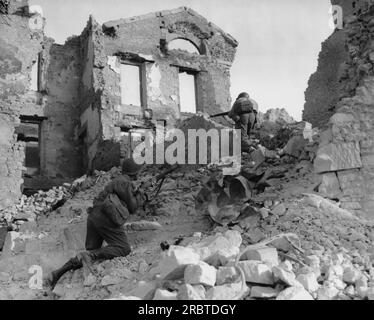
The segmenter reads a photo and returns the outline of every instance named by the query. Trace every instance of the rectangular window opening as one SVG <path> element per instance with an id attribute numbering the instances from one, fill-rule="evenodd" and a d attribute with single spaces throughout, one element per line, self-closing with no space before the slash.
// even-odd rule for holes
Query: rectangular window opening
<path id="1" fill-rule="evenodd" d="M 196 100 L 197 100 L 196 93 L 196 87 L 195 74 L 191 72 L 180 69 L 179 74 L 179 92 L 180 110 L 181 112 L 190 113 L 196 113 L 197 109 L 197 105 Z"/>
<path id="2" fill-rule="evenodd" d="M 25 156 L 24 165 L 26 168 L 25 176 L 30 177 L 40 175 L 40 134 L 41 120 L 21 120 L 21 124 L 17 127 L 15 131 L 17 135 L 17 141 L 21 141 L 25 142 Z"/>
<path id="3" fill-rule="evenodd" d="M 133 64 L 124 64 L 122 63 L 120 67 L 120 73 L 121 81 L 120 85 L 121 89 L 121 104 L 134 106 L 141 107 L 142 105 L 142 87 L 141 66 Z"/>

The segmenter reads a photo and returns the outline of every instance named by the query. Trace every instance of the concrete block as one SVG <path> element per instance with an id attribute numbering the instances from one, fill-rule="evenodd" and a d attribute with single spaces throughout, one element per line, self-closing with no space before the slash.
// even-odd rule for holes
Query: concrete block
<path id="1" fill-rule="evenodd" d="M 253 286 L 251 289 L 250 297 L 253 298 L 259 298 L 266 299 L 278 297 L 279 291 L 273 288 L 269 287 L 265 287 Z"/>
<path id="2" fill-rule="evenodd" d="M 344 270 L 343 277 L 343 281 L 349 284 L 353 284 L 362 277 L 362 273 L 353 267 L 346 267 Z"/>
<path id="3" fill-rule="evenodd" d="M 155 290 L 156 288 L 156 286 L 155 282 L 153 282 L 139 281 L 136 288 L 133 289 L 130 293 L 131 296 L 135 296 L 140 298 L 143 299 L 152 299 L 152 294 Z"/>
<path id="4" fill-rule="evenodd" d="M 289 286 L 293 286 L 295 287 L 299 286 L 302 287 L 302 286 L 296 279 L 296 278 L 295 274 L 291 271 L 290 271 L 278 266 L 274 266 L 272 269 L 275 279 L 279 280 L 283 282 Z"/>
<path id="5" fill-rule="evenodd" d="M 339 292 L 339 290 L 330 282 L 326 281 L 317 291 L 317 299 L 320 300 L 330 300 L 334 299 L 338 296 Z"/>
<path id="6" fill-rule="evenodd" d="M 242 241 L 241 235 L 238 231 L 234 230 L 229 230 L 224 234 L 219 234 L 212 236 L 208 237 L 200 242 L 189 245 L 192 248 L 200 255 L 201 259 L 211 265 L 218 266 L 224 265 L 228 263 L 231 259 L 234 259 L 239 252 L 239 247 Z"/>
<path id="7" fill-rule="evenodd" d="M 361 158 L 360 153 L 360 149 L 358 143 L 351 142 L 347 143 L 341 143 L 337 144 L 331 143 L 326 145 L 319 148 L 314 164 L 315 172 L 319 173 L 350 169 L 361 168 L 362 166 Z"/>
<path id="8" fill-rule="evenodd" d="M 241 281 L 236 283 L 227 284 L 220 286 L 216 286 L 211 288 L 207 291 L 206 298 L 208 300 L 232 300 L 236 298 L 242 299 L 249 294 L 249 288 L 245 285 L 243 292 L 242 289 L 242 285 Z"/>
<path id="9" fill-rule="evenodd" d="M 177 246 L 171 246 L 168 251 L 165 257 L 161 262 L 158 269 L 161 273 L 161 277 L 167 279 L 171 280 L 180 278 L 184 276 L 184 271 L 187 265 L 192 264 L 197 264 L 200 260 L 200 256 L 192 249 L 187 247 Z"/>
<path id="10" fill-rule="evenodd" d="M 307 274 L 301 274 L 297 276 L 296 280 L 300 283 L 301 283 L 304 288 L 309 292 L 314 292 L 318 290 L 319 286 L 316 276 L 314 273 L 309 273 Z"/>
<path id="11" fill-rule="evenodd" d="M 277 296 L 276 300 L 314 300 L 312 296 L 301 286 L 302 287 L 290 287 L 284 290 Z"/>
<path id="12" fill-rule="evenodd" d="M 178 290 L 178 300 L 204 300 L 205 298 L 205 289 L 201 286 L 193 286 L 189 284 L 185 284 L 181 286 L 180 286 Z"/>
<path id="13" fill-rule="evenodd" d="M 207 286 L 214 286 L 216 282 L 217 270 L 213 267 L 202 261 L 201 261 L 194 265 L 191 265 L 193 264 L 187 266 L 185 270 L 184 275 L 185 283 L 192 284 L 201 284 Z"/>
<path id="14" fill-rule="evenodd" d="M 278 253 L 276 248 L 268 247 L 263 247 L 265 248 L 260 248 L 258 249 L 245 251 L 245 252 L 242 257 L 241 260 L 255 260 L 270 264 L 271 266 L 278 265 L 279 263 Z"/>
<path id="15" fill-rule="evenodd" d="M 228 283 L 234 282 L 238 279 L 240 275 L 238 271 L 235 267 L 219 267 L 217 271 L 217 277 L 216 284 L 218 285 L 222 285 Z"/>
<path id="16" fill-rule="evenodd" d="M 261 284 L 267 284 L 271 285 L 274 284 L 274 280 L 273 275 L 270 268 L 265 264 L 259 261 L 256 261 L 253 260 L 249 261 L 241 261 L 239 262 L 239 266 L 243 271 L 245 276 L 246 282 L 256 283 Z"/>
<path id="17" fill-rule="evenodd" d="M 175 291 L 173 292 L 167 291 L 169 290 L 157 289 L 154 296 L 153 300 L 177 300 L 177 294 L 179 294 Z"/>
<path id="18" fill-rule="evenodd" d="M 318 188 L 318 192 L 324 196 L 331 198 L 337 197 L 341 192 L 339 181 L 335 172 L 329 172 L 322 174 L 322 180 L 320 185 Z"/>

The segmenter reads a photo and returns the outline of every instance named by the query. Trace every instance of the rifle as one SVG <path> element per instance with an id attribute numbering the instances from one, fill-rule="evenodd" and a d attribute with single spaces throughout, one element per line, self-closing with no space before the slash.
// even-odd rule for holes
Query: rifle
<path id="1" fill-rule="evenodd" d="M 180 166 L 177 164 L 171 166 L 156 176 L 155 181 L 152 183 L 153 187 L 152 187 L 150 192 L 144 193 L 146 199 L 145 200 L 146 203 L 152 202 L 158 195 L 165 180 L 169 174 L 176 170 Z"/>
<path id="2" fill-rule="evenodd" d="M 215 118 L 221 116 L 226 116 L 230 113 L 228 112 L 225 112 L 216 114 L 210 116 L 210 118 Z"/>

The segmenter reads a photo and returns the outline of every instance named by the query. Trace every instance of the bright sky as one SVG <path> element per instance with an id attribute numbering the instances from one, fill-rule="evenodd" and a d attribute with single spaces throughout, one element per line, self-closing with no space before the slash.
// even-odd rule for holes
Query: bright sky
<path id="1" fill-rule="evenodd" d="M 318 54 L 322 43 L 332 32 L 329 26 L 329 12 L 330 0 L 176 0 L 78 0 L 30 0 L 30 4 L 42 6 L 47 22 L 46 33 L 59 43 L 63 43 L 68 36 L 80 34 L 91 14 L 101 23 L 106 21 L 134 16 L 156 11 L 176 8 L 182 6 L 190 7 L 232 35 L 240 42 L 235 61 L 231 71 L 231 92 L 233 101 L 241 91 L 247 91 L 259 104 L 260 111 L 265 111 L 270 108 L 285 108 L 295 119 L 300 120 L 304 103 L 304 93 L 310 75 L 316 70 Z"/>

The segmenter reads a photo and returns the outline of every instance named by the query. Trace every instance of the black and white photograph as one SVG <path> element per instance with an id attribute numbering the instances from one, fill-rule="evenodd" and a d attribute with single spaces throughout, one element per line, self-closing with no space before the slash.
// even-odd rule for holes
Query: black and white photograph
<path id="1" fill-rule="evenodd" d="M 122 300 L 129 316 L 176 318 L 183 316 L 247 317 L 254 303 L 275 300 L 374 300 L 374 0 L 0 0 L 0 300 L 20 300 L 62 303 L 56 300 L 99 300 L 109 304 Z"/>

